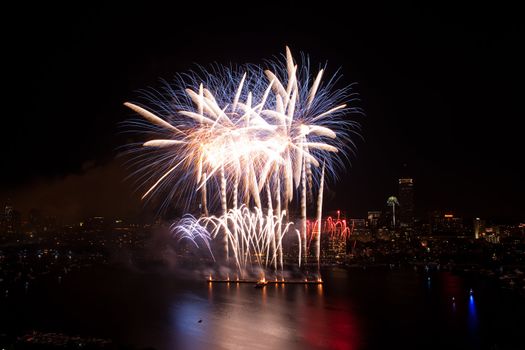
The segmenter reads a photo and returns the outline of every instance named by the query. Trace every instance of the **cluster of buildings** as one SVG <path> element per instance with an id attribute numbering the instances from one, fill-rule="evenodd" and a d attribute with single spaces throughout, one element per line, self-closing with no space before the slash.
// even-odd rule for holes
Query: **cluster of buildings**
<path id="1" fill-rule="evenodd" d="M 11 233 L 18 232 L 21 227 L 21 217 L 20 212 L 16 211 L 9 202 L 4 206 L 3 211 L 0 211 L 0 231 L 6 233 Z"/>
<path id="2" fill-rule="evenodd" d="M 395 242 L 421 240 L 440 240 L 461 239 L 474 240 L 496 244 L 509 239 L 521 242 L 525 241 L 525 223 L 508 225 L 495 225 L 479 217 L 465 219 L 450 211 L 434 210 L 423 218 L 416 216 L 415 195 L 415 183 L 413 177 L 398 178 L 398 194 L 387 197 L 381 210 L 368 211 L 366 217 L 351 217 L 339 210 L 325 213 L 321 225 L 321 257 L 327 261 L 338 261 L 347 257 L 358 242 Z M 12 241 L 15 236 L 20 243 L 53 236 L 56 246 L 71 241 L 92 246 L 107 244 L 121 246 L 143 245 L 151 225 L 134 225 L 118 219 L 110 219 L 102 217 L 92 217 L 72 225 L 59 224 L 56 218 L 42 215 L 38 210 L 32 209 L 24 218 L 9 202 L 0 208 L 0 243 L 8 239 Z M 313 218 L 307 221 L 308 255 L 314 256 L 317 250 L 315 238 L 319 230 L 319 224 Z M 291 236 L 289 244 L 290 259 L 294 259 L 299 248 L 295 239 Z M 161 222 L 157 222 L 152 226 L 159 226 Z M 137 239 L 137 232 L 141 234 Z"/>
<path id="3" fill-rule="evenodd" d="M 322 250 L 325 260 L 330 261 L 344 259 L 352 250 L 352 246 L 359 242 L 368 242 L 378 240 L 390 241 L 394 240 L 435 240 L 468 239 L 482 240 L 496 244 L 506 239 L 521 241 L 525 238 L 525 223 L 505 225 L 490 224 L 484 219 L 477 217 L 470 219 L 466 219 L 450 211 L 438 210 L 431 211 L 424 219 L 416 217 L 414 195 L 415 184 L 413 178 L 406 177 L 398 179 L 398 195 L 388 197 L 382 210 L 368 211 L 366 218 L 353 218 L 340 211 L 329 213 L 323 218 L 321 237 Z"/>
<path id="4" fill-rule="evenodd" d="M 30 210 L 27 216 L 23 217 L 20 211 L 18 211 L 9 201 L 2 207 L 0 207 L 0 234 L 9 234 L 14 235 L 24 233 L 31 235 L 40 232 L 50 232 L 58 230 L 60 227 L 56 217 L 50 216 L 43 216 L 39 210 L 35 209 Z"/>

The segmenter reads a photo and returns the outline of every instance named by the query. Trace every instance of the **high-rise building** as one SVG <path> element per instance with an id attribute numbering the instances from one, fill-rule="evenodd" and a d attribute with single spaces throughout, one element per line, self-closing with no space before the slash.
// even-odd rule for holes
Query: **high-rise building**
<path id="1" fill-rule="evenodd" d="M 380 211 L 368 211 L 367 216 L 368 223 L 368 227 L 372 230 L 373 230 L 377 229 L 380 225 L 381 223 L 380 221 L 382 216 L 382 212 Z"/>
<path id="2" fill-rule="evenodd" d="M 370 231 L 367 226 L 367 220 L 365 219 L 355 218 L 357 219 L 349 219 L 350 224 L 351 222 L 352 228 L 352 235 L 359 236 L 368 236 L 370 235 Z"/>
<path id="3" fill-rule="evenodd" d="M 21 213 L 14 209 L 11 203 L 8 201 L 4 208 L 3 212 L 2 225 L 2 231 L 9 233 L 18 232 L 21 227 Z"/>
<path id="4" fill-rule="evenodd" d="M 328 254 L 332 257 L 337 261 L 343 260 L 346 256 L 347 245 L 346 244 L 346 236 L 338 234 L 328 235 Z"/>
<path id="5" fill-rule="evenodd" d="M 398 192 L 399 190 L 399 221 L 401 227 L 412 227 L 414 222 L 414 180 L 411 178 L 400 178 Z"/>
<path id="6" fill-rule="evenodd" d="M 460 217 L 456 217 L 453 213 L 447 212 L 435 211 L 431 213 L 430 220 L 430 235 L 437 237 L 464 236 L 465 234 L 463 219 Z"/>
<path id="7" fill-rule="evenodd" d="M 483 235 L 485 232 L 485 220 L 483 220 L 479 218 L 474 218 L 473 223 L 474 233 L 475 239 L 479 239 L 481 235 Z"/>

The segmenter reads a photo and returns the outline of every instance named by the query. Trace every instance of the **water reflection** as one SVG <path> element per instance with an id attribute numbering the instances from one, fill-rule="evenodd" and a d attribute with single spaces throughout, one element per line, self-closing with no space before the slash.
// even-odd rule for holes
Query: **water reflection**
<path id="1" fill-rule="evenodd" d="M 306 343 L 313 348 L 340 349 L 357 349 L 359 344 L 359 334 L 356 320 L 348 309 L 343 300 L 339 301 L 324 308 L 314 308 L 308 309 L 304 316 L 308 322 L 304 322 L 302 331 L 305 337 Z M 315 322 L 310 321 L 315 320 Z"/>
<path id="2" fill-rule="evenodd" d="M 455 314 L 457 310 L 457 303 L 461 303 L 461 297 L 460 297 L 463 292 L 464 288 L 462 284 L 462 281 L 459 277 L 448 272 L 445 272 L 439 275 L 439 282 L 441 293 L 445 298 L 446 302 L 449 303 L 452 313 Z"/>
<path id="3" fill-rule="evenodd" d="M 471 294 L 469 297 L 468 310 L 468 321 L 469 329 L 472 333 L 472 331 L 476 331 L 478 327 L 478 320 L 476 308 L 476 304 L 474 298 L 475 297 Z"/>
<path id="4" fill-rule="evenodd" d="M 208 299 L 211 303 L 212 300 L 213 292 L 213 283 L 209 282 L 207 283 L 208 287 Z"/>
<path id="5" fill-rule="evenodd" d="M 447 295 L 451 298 L 457 298 L 462 292 L 464 288 L 460 277 L 448 272 L 444 273 L 440 275 L 443 291 L 445 295 Z"/>
<path id="6" fill-rule="evenodd" d="M 185 294 L 182 299 L 182 302 L 174 305 L 172 309 L 173 320 L 172 323 L 175 331 L 175 335 L 180 334 L 184 334 L 184 337 L 174 336 L 173 339 L 176 348 L 185 349 L 193 348 L 196 339 L 206 339 L 209 333 L 209 328 L 210 324 L 205 316 L 209 313 L 209 303 L 204 299 L 196 297 L 190 294 Z"/>
<path id="7" fill-rule="evenodd" d="M 267 288 L 269 287 L 263 287 L 261 292 L 262 294 L 262 302 L 264 306 L 266 304 L 267 294 Z"/>
<path id="8" fill-rule="evenodd" d="M 141 274 L 118 270 L 113 272 L 106 270 L 74 275 L 64 281 L 59 287 L 55 280 L 45 285 L 31 284 L 27 295 L 23 290 L 23 285 L 17 290 L 10 289 L 8 298 L 4 298 L 5 288 L 0 291 L 0 330 L 42 329 L 70 334 L 86 334 L 111 338 L 115 344 L 132 344 L 135 348 L 176 349 L 392 349 L 442 349 L 455 348 L 468 349 L 481 348 L 487 341 L 491 344 L 521 344 L 525 343 L 524 320 L 525 306 L 521 299 L 502 298 L 499 290 L 483 288 L 449 272 L 440 272 L 431 276 L 431 288 L 427 289 L 428 276 L 410 271 L 346 269 L 332 268 L 323 273 L 324 285 L 270 285 L 258 290 L 251 284 L 233 283 L 207 283 L 200 280 L 177 279 L 171 275 Z M 475 294 L 469 295 L 469 287 L 475 287 Z"/>
<path id="9" fill-rule="evenodd" d="M 258 290 L 250 284 L 215 284 L 209 283 L 207 287 L 207 297 L 201 298 L 186 294 L 174 306 L 175 343 L 177 347 L 199 349 L 212 348 L 233 348 L 242 344 L 242 348 L 265 349 L 271 348 L 280 349 L 310 348 L 323 349 L 357 349 L 358 333 L 357 322 L 353 315 L 347 300 L 340 298 L 325 300 L 323 285 L 269 285 Z M 212 338 L 214 343 L 207 343 Z"/>

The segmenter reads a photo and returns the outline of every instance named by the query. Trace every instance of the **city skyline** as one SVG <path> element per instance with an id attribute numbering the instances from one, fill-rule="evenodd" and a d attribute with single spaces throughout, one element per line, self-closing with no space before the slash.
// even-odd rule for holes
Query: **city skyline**
<path id="1" fill-rule="evenodd" d="M 250 349 L 516 349 L 525 343 L 525 172 L 523 134 L 525 63 L 525 24 L 520 7 L 497 3 L 468 5 L 339 3 L 282 1 L 277 3 L 180 2 L 154 3 L 9 3 L 3 6 L 2 37 L 3 99 L 0 186 L 0 349 L 88 349 L 125 350 L 245 348 Z"/>
<path id="2" fill-rule="evenodd" d="M 71 216 L 109 215 L 126 216 L 155 214 L 155 206 L 143 208 L 131 181 L 123 181 L 128 172 L 115 157 L 125 135 L 119 133 L 119 124 L 130 115 L 121 104 L 137 96 L 136 90 L 144 86 L 160 87 L 160 78 L 170 79 L 175 73 L 193 68 L 195 61 L 207 66 L 213 62 L 227 63 L 231 56 L 240 63 L 261 63 L 259 57 L 280 54 L 286 44 L 311 55 L 314 62 L 326 58 L 332 73 L 342 66 L 342 85 L 354 84 L 366 116 L 360 118 L 363 140 L 357 140 L 356 154 L 350 157 L 351 166 L 335 187 L 328 185 L 326 210 L 338 207 L 364 218 L 369 210 L 381 210 L 387 197 L 397 193 L 397 179 L 408 175 L 415 180 L 415 210 L 419 216 L 435 209 L 450 209 L 469 217 L 495 218 L 518 221 L 524 217 L 525 205 L 521 199 L 523 193 L 519 117 L 523 107 L 519 102 L 519 74 L 522 54 L 517 47 L 524 28 L 507 24 L 491 26 L 483 21 L 489 14 L 504 19 L 506 12 L 478 9 L 478 16 L 448 16 L 418 8 L 388 9 L 377 11 L 359 6 L 352 22 L 338 25 L 336 33 L 286 31 L 241 33 L 219 32 L 214 34 L 179 30 L 175 45 L 166 45 L 171 38 L 167 31 L 148 28 L 158 21 L 147 19 L 134 7 L 121 11 L 107 8 L 73 13 L 68 20 L 51 15 L 57 28 L 66 26 L 70 31 L 61 31 L 52 26 L 39 30 L 42 19 L 27 17 L 22 22 L 32 29 L 22 45 L 8 40 L 10 70 L 8 74 L 10 114 L 15 114 L 15 106 L 25 106 L 16 112 L 25 122 L 9 117 L 5 129 L 11 131 L 1 140 L 7 166 L 1 176 L 0 200 L 12 199 L 20 208 L 45 208 Z M 141 52 L 134 49 L 134 44 L 146 37 L 152 38 Z M 170 26 L 167 22 L 159 21 L 158 25 L 165 29 Z M 139 19 L 144 26 L 135 28 Z M 417 33 L 410 28 L 419 25 Z"/>
<path id="3" fill-rule="evenodd" d="M 404 231 L 411 231 L 415 222 L 429 224 L 436 215 L 459 218 L 463 221 L 482 220 L 494 224 L 522 224 L 524 220 L 521 216 L 516 219 L 500 218 L 492 216 L 468 215 L 452 206 L 442 207 L 434 207 L 426 211 L 419 210 L 414 202 L 414 195 L 417 191 L 417 186 L 414 179 L 405 176 L 396 180 L 398 186 L 397 190 L 385 197 L 384 201 L 362 213 L 351 212 L 342 207 L 334 206 L 326 206 L 323 211 L 323 218 L 341 214 L 343 217 L 353 220 L 368 220 L 370 224 L 373 220 L 370 215 L 378 215 L 392 221 L 392 208 L 391 199 L 395 200 L 397 224 L 394 226 Z M 161 221 L 169 221 L 183 216 L 179 209 L 171 212 L 165 211 L 146 210 L 142 209 L 139 213 L 118 215 L 113 211 L 96 210 L 92 212 L 85 211 L 83 215 L 79 212 L 69 216 L 65 213 L 43 207 L 30 206 L 21 208 L 9 198 L 0 203 L 0 219 L 7 210 L 14 211 L 22 222 L 30 223 L 32 214 L 37 213 L 42 218 L 57 220 L 60 224 L 69 225 L 95 218 L 100 218 L 108 220 L 124 220 L 128 223 L 142 223 L 146 224 Z M 313 213 L 307 217 L 313 219 Z"/>

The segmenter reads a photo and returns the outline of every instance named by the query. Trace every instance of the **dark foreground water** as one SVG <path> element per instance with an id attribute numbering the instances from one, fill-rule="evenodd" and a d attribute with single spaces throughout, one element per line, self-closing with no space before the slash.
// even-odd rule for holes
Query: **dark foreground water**
<path id="1" fill-rule="evenodd" d="M 129 344 L 136 348 L 151 347 L 158 349 L 457 349 L 525 349 L 525 302 L 510 293 L 484 282 L 444 272 L 424 273 L 411 270 L 366 269 L 328 269 L 323 272 L 324 286 L 304 285 L 269 286 L 259 290 L 248 284 L 210 284 L 177 278 L 173 273 L 144 273 L 109 268 L 75 273 L 65 277 L 60 284 L 56 281 L 30 287 L 27 293 L 20 291 L 0 298 L 0 331 L 9 334 L 30 330 L 62 332 L 66 334 L 107 338 L 118 344 Z"/>

